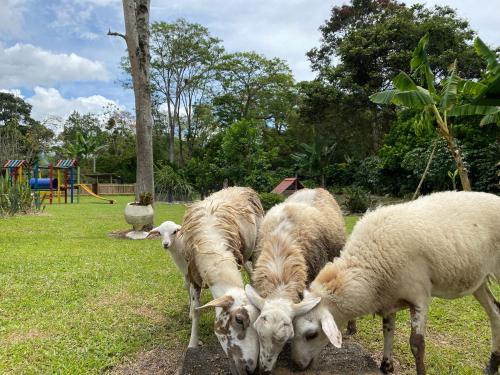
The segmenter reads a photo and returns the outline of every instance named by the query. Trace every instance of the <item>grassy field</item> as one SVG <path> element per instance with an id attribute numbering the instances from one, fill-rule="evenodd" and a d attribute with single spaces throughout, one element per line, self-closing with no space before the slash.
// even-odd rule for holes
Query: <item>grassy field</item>
<path id="1" fill-rule="evenodd" d="M 157 240 L 129 241 L 108 237 L 110 231 L 127 228 L 122 213 L 128 197 L 117 197 L 118 204 L 110 205 L 84 197 L 80 205 L 48 206 L 43 214 L 0 219 L 0 373 L 69 373 L 100 373 L 140 351 L 155 348 L 183 348 L 187 345 L 190 325 L 187 315 L 187 299 L 182 282 L 172 262 Z M 431 306 L 427 345 L 427 361 L 429 374 L 478 374 L 489 356 L 489 327 L 485 313 L 471 297 L 453 301 L 435 300 Z M 395 354 L 403 373 L 412 373 L 412 358 L 408 344 L 409 331 L 408 312 L 401 312 L 398 316 Z M 365 317 L 359 324 L 358 339 L 378 356 L 382 349 L 381 323 L 379 318 Z M 160 204 L 156 211 L 156 223 L 167 219 L 181 221 L 184 206 Z M 211 315 L 206 315 L 202 323 L 202 341 L 214 340 L 211 330 Z M 357 217 L 346 217 L 347 225 L 351 229 Z M 204 301 L 210 297 L 205 291 Z"/>

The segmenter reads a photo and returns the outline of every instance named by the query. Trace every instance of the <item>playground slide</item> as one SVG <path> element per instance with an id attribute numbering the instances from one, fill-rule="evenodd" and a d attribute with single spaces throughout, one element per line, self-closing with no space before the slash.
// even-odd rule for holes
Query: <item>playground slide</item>
<path id="1" fill-rule="evenodd" d="M 74 185 L 86 191 L 87 193 L 95 198 L 102 200 L 107 201 L 111 204 L 114 204 L 115 202 L 114 200 L 105 198 L 101 196 L 96 194 L 90 189 L 85 185 L 82 184 L 78 185 Z"/>

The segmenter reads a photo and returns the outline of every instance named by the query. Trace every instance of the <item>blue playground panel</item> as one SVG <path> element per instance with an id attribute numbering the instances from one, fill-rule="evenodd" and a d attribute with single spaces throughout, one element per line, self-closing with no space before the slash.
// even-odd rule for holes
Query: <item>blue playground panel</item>
<path id="1" fill-rule="evenodd" d="M 36 184 L 36 189 L 35 186 L 35 178 L 31 178 L 29 182 L 30 182 L 30 185 L 31 189 L 42 190 L 50 190 L 50 178 L 38 178 Z M 54 190 L 57 190 L 57 185 L 58 183 L 57 178 L 53 178 L 55 179 L 52 179 L 52 186 Z"/>

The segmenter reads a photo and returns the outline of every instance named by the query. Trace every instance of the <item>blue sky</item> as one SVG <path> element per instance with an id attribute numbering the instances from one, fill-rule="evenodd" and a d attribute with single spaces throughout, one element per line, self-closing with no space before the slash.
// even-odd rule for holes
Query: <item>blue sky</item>
<path id="1" fill-rule="evenodd" d="M 133 110 L 133 97 L 131 92 L 122 88 L 118 82 L 121 74 L 118 64 L 125 51 L 124 40 L 105 36 L 108 29 L 123 32 L 123 19 L 121 0 L 0 0 L 0 90 L 15 91 L 32 104 L 34 117 L 41 120 L 49 116 L 65 117 L 73 110 L 99 112 L 106 104 L 113 103 L 127 110 Z M 331 7 L 344 1 L 312 0 L 152 0 L 151 19 L 171 21 L 181 17 L 207 26 L 212 34 L 222 39 L 227 50 L 232 51 L 254 50 L 269 57 L 279 57 L 285 59 L 291 67 L 297 80 L 314 78 L 304 53 L 318 43 L 320 36 L 318 28 L 329 15 Z M 500 45 L 498 0 L 427 0 L 427 4 L 449 5 L 458 10 L 459 15 L 468 19 L 481 38 L 494 47 Z M 411 0 L 406 3 L 418 2 Z"/>

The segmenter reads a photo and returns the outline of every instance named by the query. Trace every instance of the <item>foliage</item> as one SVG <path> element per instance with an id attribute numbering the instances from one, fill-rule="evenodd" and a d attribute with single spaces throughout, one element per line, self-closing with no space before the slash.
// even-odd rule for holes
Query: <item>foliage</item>
<path id="1" fill-rule="evenodd" d="M 0 175 L 0 216 L 14 215 L 20 213 L 29 213 L 33 208 L 33 198 L 29 183 L 28 181 L 18 182 L 11 185 L 10 183 L 8 173 L 3 176 Z"/>
<path id="2" fill-rule="evenodd" d="M 369 206 L 369 199 L 368 195 L 365 190 L 360 187 L 348 187 L 343 190 L 343 192 L 345 199 L 344 204 L 347 209 L 352 213 L 365 213 Z"/>
<path id="3" fill-rule="evenodd" d="M 265 211 L 267 211 L 277 204 L 282 203 L 285 199 L 285 198 L 282 194 L 268 193 L 264 192 L 259 194 L 262 205 Z"/>
<path id="4" fill-rule="evenodd" d="M 147 206 L 152 204 L 153 202 L 152 194 L 149 192 L 141 192 L 139 196 L 139 200 L 137 203 L 138 205 L 143 206 Z"/>
<path id="5" fill-rule="evenodd" d="M 160 200 L 167 198 L 170 202 L 174 198 L 179 199 L 186 200 L 190 199 L 193 193 L 193 188 L 185 178 L 177 173 L 172 166 L 166 164 L 155 166 L 155 186 L 157 199 Z"/>
<path id="6" fill-rule="evenodd" d="M 297 169 L 303 174 L 309 177 L 319 177 L 322 188 L 325 186 L 325 171 L 333 156 L 336 146 L 336 144 L 327 145 L 326 143 L 317 136 L 315 136 L 311 145 L 306 144 L 304 143 L 301 145 L 303 149 L 302 153 L 296 153 L 291 155 L 292 159 L 295 161 Z"/>

